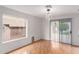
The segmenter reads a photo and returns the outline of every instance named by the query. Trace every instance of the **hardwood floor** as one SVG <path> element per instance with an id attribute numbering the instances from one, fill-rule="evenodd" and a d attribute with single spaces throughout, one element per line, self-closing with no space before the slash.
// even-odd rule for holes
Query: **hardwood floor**
<path id="1" fill-rule="evenodd" d="M 53 42 L 48 40 L 42 40 L 38 41 L 32 44 L 19 49 L 9 53 L 10 54 L 78 54 L 79 52 L 79 47 L 76 47 L 71 45 L 60 43 Z"/>

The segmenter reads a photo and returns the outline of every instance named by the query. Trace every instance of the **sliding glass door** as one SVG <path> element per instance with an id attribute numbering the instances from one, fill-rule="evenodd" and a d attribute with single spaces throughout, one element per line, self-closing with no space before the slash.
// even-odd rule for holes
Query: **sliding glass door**
<path id="1" fill-rule="evenodd" d="M 72 37 L 71 39 L 72 34 L 72 30 L 71 26 L 72 28 L 71 23 L 71 19 L 70 18 L 68 19 L 62 19 L 55 21 L 51 21 L 51 40 L 53 41 L 65 43 L 70 44 L 72 43 L 72 39 L 71 41 Z"/>

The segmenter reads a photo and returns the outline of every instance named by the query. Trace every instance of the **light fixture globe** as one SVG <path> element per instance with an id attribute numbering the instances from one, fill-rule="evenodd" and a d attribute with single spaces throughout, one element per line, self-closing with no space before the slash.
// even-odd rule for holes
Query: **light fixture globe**
<path id="1" fill-rule="evenodd" d="M 53 6 L 49 5 L 44 6 L 46 7 L 46 11 L 49 12 L 50 12 L 52 7 Z"/>
<path id="2" fill-rule="evenodd" d="M 45 6 L 46 8 L 46 14 L 48 19 L 51 19 L 52 7 L 51 5 L 47 5 Z"/>

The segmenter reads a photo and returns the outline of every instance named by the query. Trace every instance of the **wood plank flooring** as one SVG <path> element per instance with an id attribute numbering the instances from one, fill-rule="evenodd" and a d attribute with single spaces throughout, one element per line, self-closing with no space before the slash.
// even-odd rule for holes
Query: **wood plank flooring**
<path id="1" fill-rule="evenodd" d="M 42 40 L 38 41 L 32 44 L 19 49 L 11 52 L 8 54 L 78 54 L 79 52 L 79 47 L 77 47 L 70 45 L 66 44 L 58 43 L 48 40 Z"/>

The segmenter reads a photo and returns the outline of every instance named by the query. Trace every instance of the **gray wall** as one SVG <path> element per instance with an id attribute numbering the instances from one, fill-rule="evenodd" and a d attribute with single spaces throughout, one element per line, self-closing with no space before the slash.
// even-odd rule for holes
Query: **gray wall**
<path id="1" fill-rule="evenodd" d="M 36 41 L 37 40 L 42 38 L 41 31 L 42 33 L 41 28 L 42 24 L 41 26 L 42 21 L 41 23 L 42 18 L 41 20 L 41 18 L 37 18 L 37 17 L 26 14 L 13 10 L 2 6 L 0 6 L 0 53 L 5 53 L 15 49 L 21 47 L 30 43 L 31 43 L 32 40 L 31 39 L 32 36 L 35 36 Z M 2 37 L 2 33 L 3 29 L 2 24 L 2 16 L 3 14 L 7 14 L 12 15 L 19 17 L 21 17 L 27 20 L 28 20 L 28 38 L 24 38 L 13 41 L 5 43 L 1 43 Z"/>

